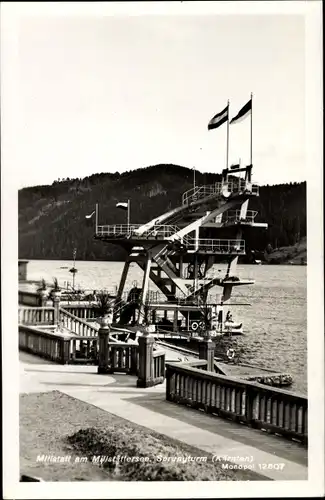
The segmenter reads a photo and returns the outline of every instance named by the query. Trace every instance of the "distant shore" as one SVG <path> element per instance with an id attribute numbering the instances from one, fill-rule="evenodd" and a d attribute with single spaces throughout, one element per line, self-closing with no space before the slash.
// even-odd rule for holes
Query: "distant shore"
<path id="1" fill-rule="evenodd" d="M 303 265 L 307 265 L 307 245 L 306 238 L 303 238 L 300 242 L 292 246 L 288 246 L 274 249 L 270 254 L 265 253 L 266 264 L 276 264 Z"/>

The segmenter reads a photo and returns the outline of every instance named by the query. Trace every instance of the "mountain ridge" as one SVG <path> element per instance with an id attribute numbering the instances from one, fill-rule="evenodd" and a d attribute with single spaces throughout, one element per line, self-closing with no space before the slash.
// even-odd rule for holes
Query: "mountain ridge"
<path id="1" fill-rule="evenodd" d="M 87 220 L 84 216 L 92 213 L 97 202 L 99 206 L 98 224 L 126 224 L 126 213 L 116 208 L 116 203 L 130 199 L 130 207 L 131 223 L 143 223 L 180 204 L 182 193 L 193 187 L 193 170 L 179 165 L 169 164 L 159 164 L 121 173 L 98 173 L 84 178 L 60 179 L 49 185 L 32 186 L 20 189 L 18 194 L 19 206 L 19 258 L 34 259 L 71 259 L 73 248 L 77 248 L 78 260 L 123 260 L 126 254 L 120 247 L 101 243 L 94 240 L 94 218 Z M 306 182 L 260 187 L 260 197 L 251 201 L 248 209 L 259 211 L 255 221 L 268 222 L 270 226 L 266 231 L 248 229 L 245 236 L 249 256 L 252 250 L 270 255 L 274 248 L 293 246 L 306 236 Z M 221 174 L 196 172 L 196 185 L 212 184 L 221 180 Z"/>

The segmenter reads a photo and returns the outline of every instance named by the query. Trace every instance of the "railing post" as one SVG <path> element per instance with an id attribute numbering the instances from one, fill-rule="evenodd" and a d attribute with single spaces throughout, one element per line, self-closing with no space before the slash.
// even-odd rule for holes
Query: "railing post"
<path id="1" fill-rule="evenodd" d="M 153 352 L 154 338 L 150 335 L 148 331 L 145 331 L 143 335 L 138 338 L 139 346 L 139 369 L 138 374 L 137 387 L 145 388 L 146 387 L 150 387 L 154 385 L 153 374 Z"/>
<path id="2" fill-rule="evenodd" d="M 62 339 L 62 345 L 61 343 L 62 348 L 62 352 L 61 357 L 62 364 L 68 364 L 70 360 L 70 339 Z"/>
<path id="3" fill-rule="evenodd" d="M 132 346 L 131 349 L 131 361 L 130 374 L 137 375 L 138 371 L 138 346 Z"/>
<path id="4" fill-rule="evenodd" d="M 245 394 L 245 416 L 247 425 L 252 426 L 253 426 L 254 414 L 253 407 L 254 409 L 254 392 L 248 387 L 246 387 Z"/>
<path id="5" fill-rule="evenodd" d="M 206 339 L 199 342 L 199 359 L 203 359 L 207 361 L 207 365 L 206 370 L 209 371 L 214 372 L 214 359 L 215 347 L 215 343 L 209 338 L 210 339 Z"/>
<path id="6" fill-rule="evenodd" d="M 110 354 L 109 343 L 110 327 L 107 321 L 103 319 L 100 328 L 98 332 L 99 346 L 99 361 L 97 373 L 100 374 L 105 374 L 112 373 L 112 368 L 110 364 Z"/>
<path id="7" fill-rule="evenodd" d="M 54 309 L 53 322 L 54 325 L 58 325 L 60 320 L 60 300 L 61 292 L 57 291 L 53 292 L 52 293 L 52 297 L 53 305 Z"/>
<path id="8" fill-rule="evenodd" d="M 47 303 L 48 293 L 46 290 L 39 290 L 38 293 L 38 298 L 39 306 L 41 307 L 45 307 Z"/>
<path id="9" fill-rule="evenodd" d="M 171 401 L 171 380 L 172 374 L 171 369 L 167 363 L 166 368 L 166 399 L 167 401 Z"/>

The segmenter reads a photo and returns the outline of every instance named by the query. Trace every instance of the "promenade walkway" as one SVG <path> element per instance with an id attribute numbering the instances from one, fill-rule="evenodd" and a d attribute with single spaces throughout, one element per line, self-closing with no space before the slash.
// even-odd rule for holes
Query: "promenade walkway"
<path id="1" fill-rule="evenodd" d="M 56 390 L 95 406 L 132 422 L 181 441 L 202 450 L 202 457 L 206 452 L 237 464 L 243 464 L 243 457 L 249 457 L 249 463 L 254 465 L 254 471 L 270 480 L 307 480 L 307 449 L 300 444 L 286 440 L 280 437 L 266 434 L 260 431 L 172 403 L 165 401 L 165 384 L 146 389 L 136 388 L 136 378 L 125 374 L 105 375 L 98 375 L 96 366 L 59 365 L 41 360 L 34 356 L 20 352 L 20 393 L 44 392 Z M 279 471 L 277 464 L 282 464 Z"/>

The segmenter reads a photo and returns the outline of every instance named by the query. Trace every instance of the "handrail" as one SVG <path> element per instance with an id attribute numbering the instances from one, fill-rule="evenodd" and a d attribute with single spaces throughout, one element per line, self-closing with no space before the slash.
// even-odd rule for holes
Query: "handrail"
<path id="1" fill-rule="evenodd" d="M 257 211 L 249 210 L 246 213 L 245 217 L 241 217 L 241 211 L 239 210 L 231 210 L 227 212 L 226 212 L 222 221 L 223 224 L 229 224 L 238 222 L 247 223 L 253 223 L 258 212 Z"/>
<path id="2" fill-rule="evenodd" d="M 308 440 L 308 427 L 307 423 L 308 399 L 302 395 L 292 393 L 288 391 L 248 381 L 209 372 L 192 367 L 187 363 L 168 363 L 166 375 L 166 400 L 192 406 L 196 408 L 203 408 L 206 412 L 234 420 L 259 429 L 265 429 L 271 432 L 280 434 L 286 437 L 297 439 L 306 444 Z"/>
<path id="3" fill-rule="evenodd" d="M 211 251 L 215 253 L 220 253 L 222 254 L 227 253 L 245 254 L 245 240 L 233 239 L 201 239 L 201 238 L 196 241 L 195 239 L 191 239 L 186 245 L 188 250 L 192 250 Z"/>
<path id="4" fill-rule="evenodd" d="M 193 203 L 203 198 L 215 196 L 223 194 L 223 189 L 231 193 L 243 193 L 245 192 L 257 195 L 259 194 L 259 188 L 257 184 L 253 184 L 249 183 L 245 180 L 240 178 L 237 180 L 232 179 L 222 183 L 218 182 L 214 184 L 209 185 L 197 186 L 183 193 L 182 198 L 182 204 L 188 204 Z"/>
<path id="5" fill-rule="evenodd" d="M 97 337 L 99 328 L 97 328 L 91 324 L 75 316 L 64 309 L 60 307 L 59 312 L 59 320 L 62 325 L 69 330 L 78 335 L 81 336 Z"/>
<path id="6" fill-rule="evenodd" d="M 32 307 L 20 306 L 18 309 L 18 324 L 53 324 L 54 318 L 54 307 Z"/>
<path id="7" fill-rule="evenodd" d="M 159 224 L 153 226 L 149 229 L 140 234 L 138 234 L 136 230 L 140 227 L 140 224 L 131 225 L 124 224 L 120 225 L 107 225 L 97 226 L 97 230 L 96 235 L 104 236 L 104 235 L 117 237 L 126 236 L 133 236 L 138 239 L 159 238 L 166 239 L 180 230 L 177 226 L 168 224 L 164 225 Z"/>
<path id="8" fill-rule="evenodd" d="M 227 186 L 228 191 L 232 193 L 241 193 L 245 192 L 250 193 L 255 195 L 259 195 L 259 187 L 256 183 L 254 184 L 249 183 L 243 179 L 237 179 L 239 180 L 232 179 L 225 183 L 225 186 Z"/>
<path id="9" fill-rule="evenodd" d="M 96 312 L 96 308 L 95 304 L 86 304 L 88 303 L 82 304 L 63 304 L 61 300 L 62 307 L 63 309 L 76 317 L 77 317 L 82 320 L 91 319 L 93 319 L 97 317 Z"/>
<path id="10" fill-rule="evenodd" d="M 209 185 L 197 186 L 183 193 L 182 200 L 182 204 L 188 204 L 188 203 L 197 201 L 199 199 L 204 198 L 209 196 L 213 196 L 221 194 L 221 183 L 217 183 Z"/>
<path id="11" fill-rule="evenodd" d="M 32 327 L 24 325 L 19 325 L 19 349 L 29 352 L 62 364 L 65 364 L 69 362 L 70 343 L 72 337 L 61 334 L 48 332 Z"/>
<path id="12" fill-rule="evenodd" d="M 54 310 L 54 307 L 52 306 L 44 306 L 46 307 L 38 306 L 31 306 L 19 305 L 19 309 L 24 310 L 40 311 L 43 310 Z"/>
<path id="13" fill-rule="evenodd" d="M 126 234 L 130 234 L 134 232 L 134 230 L 140 227 L 140 224 L 121 224 L 117 225 L 100 225 L 96 227 L 96 235 L 110 235 L 121 236 Z"/>

